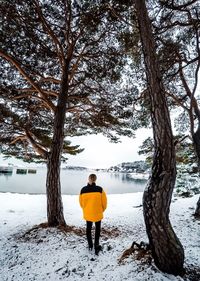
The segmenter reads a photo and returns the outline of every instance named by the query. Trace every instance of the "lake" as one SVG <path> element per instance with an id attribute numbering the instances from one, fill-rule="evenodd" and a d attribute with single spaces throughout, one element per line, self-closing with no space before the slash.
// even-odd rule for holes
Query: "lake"
<path id="1" fill-rule="evenodd" d="M 98 171 L 87 170 L 85 171 L 71 170 L 61 169 L 61 178 L 62 194 L 75 195 L 79 194 L 80 190 L 83 186 L 87 184 L 87 178 L 90 173 L 95 173 L 97 176 L 97 184 L 103 187 L 107 194 L 116 194 L 127 193 L 142 192 L 144 189 L 146 184 L 146 180 L 142 179 L 133 179 L 129 177 L 126 173 L 113 173 Z M 4 174 L 0 173 L 0 192 L 28 193 L 29 194 L 42 194 L 46 193 L 45 183 L 46 179 L 46 169 L 41 168 L 37 169 L 37 174 L 16 174 L 16 169 L 13 169 L 13 174 Z"/>

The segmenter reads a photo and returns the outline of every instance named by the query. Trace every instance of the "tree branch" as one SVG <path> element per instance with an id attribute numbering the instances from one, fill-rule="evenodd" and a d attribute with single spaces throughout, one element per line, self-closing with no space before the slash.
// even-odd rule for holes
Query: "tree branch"
<path id="1" fill-rule="evenodd" d="M 28 136 L 23 135 L 16 137 L 12 142 L 11 140 L 10 145 L 12 145 L 19 141 L 22 141 L 28 138 L 26 137 Z"/>
<path id="2" fill-rule="evenodd" d="M 26 129 L 26 131 L 25 129 L 26 135 L 28 139 L 37 153 L 43 157 L 45 159 L 47 159 L 48 153 L 48 151 L 46 150 L 39 144 L 35 141 L 32 135 L 33 135 L 30 131 Z"/>
<path id="3" fill-rule="evenodd" d="M 10 55 L 9 55 L 2 50 L 0 48 L 0 56 L 7 60 L 9 62 L 14 66 L 16 67 L 19 72 L 25 79 L 28 83 L 32 85 L 35 90 L 42 96 L 50 110 L 55 111 L 55 107 L 53 103 L 48 99 L 46 95 L 43 91 L 23 69 L 18 61 Z"/>
<path id="4" fill-rule="evenodd" d="M 43 14 L 40 6 L 38 0 L 33 0 L 34 4 L 35 2 L 37 12 L 40 19 L 44 28 L 52 39 L 55 45 L 57 54 L 59 58 L 61 66 L 63 67 L 65 58 L 64 52 L 62 46 L 54 32 L 50 26 L 47 22 Z"/>

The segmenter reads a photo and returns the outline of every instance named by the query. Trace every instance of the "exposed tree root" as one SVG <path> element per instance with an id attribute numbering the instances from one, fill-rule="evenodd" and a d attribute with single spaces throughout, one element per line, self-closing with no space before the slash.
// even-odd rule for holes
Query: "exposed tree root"
<path id="1" fill-rule="evenodd" d="M 200 215 L 196 213 L 193 214 L 193 215 L 196 220 L 200 220 Z"/>
<path id="2" fill-rule="evenodd" d="M 150 245 L 142 241 L 139 243 L 138 243 L 134 241 L 129 249 L 125 250 L 122 255 L 119 259 L 119 263 L 123 263 L 125 259 L 129 257 L 131 254 L 136 260 L 140 260 L 143 263 L 151 264 L 152 260 L 151 249 L 150 250 Z"/>
<path id="3" fill-rule="evenodd" d="M 35 226 L 28 230 L 22 235 L 17 235 L 17 238 L 20 239 L 26 240 L 26 241 L 36 238 L 37 241 L 37 232 L 42 229 L 47 229 L 51 230 L 52 229 L 56 229 L 61 232 L 67 235 L 68 233 L 74 234 L 78 236 L 83 237 L 86 235 L 86 229 L 82 227 L 78 227 L 71 225 L 61 225 L 57 227 L 49 227 L 47 222 L 36 225 Z M 101 237 L 106 240 L 107 239 L 112 237 L 114 238 L 119 236 L 121 232 L 116 228 L 112 227 L 109 227 L 109 229 L 103 228 L 102 227 L 101 233 Z"/>
<path id="4" fill-rule="evenodd" d="M 113 238 L 118 237 L 121 233 L 121 231 L 117 228 L 113 227 L 109 227 L 109 229 L 105 228 L 102 228 L 101 232 L 101 236 L 105 239 Z"/>
<path id="5" fill-rule="evenodd" d="M 186 265 L 185 271 L 184 280 L 189 281 L 187 280 L 192 281 L 199 281 L 200 279 L 200 267 L 199 267 L 192 265 L 188 265 L 187 267 Z"/>

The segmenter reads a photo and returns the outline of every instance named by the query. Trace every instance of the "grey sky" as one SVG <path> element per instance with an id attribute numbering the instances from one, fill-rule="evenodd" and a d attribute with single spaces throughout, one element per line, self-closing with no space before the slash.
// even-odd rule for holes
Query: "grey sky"
<path id="1" fill-rule="evenodd" d="M 86 148 L 83 152 L 78 155 L 74 156 L 69 156 L 69 159 L 67 165 L 85 166 L 91 168 L 105 168 L 124 162 L 131 162 L 137 160 L 144 159 L 144 157 L 138 155 L 137 151 L 139 147 L 142 143 L 144 139 L 151 135 L 151 130 L 145 129 L 141 129 L 136 131 L 136 138 L 132 138 L 124 137 L 121 138 L 121 143 L 115 144 L 109 142 L 106 137 L 104 137 L 101 135 L 97 135 L 78 137 L 71 138 L 72 144 L 80 144 L 82 148 Z"/>

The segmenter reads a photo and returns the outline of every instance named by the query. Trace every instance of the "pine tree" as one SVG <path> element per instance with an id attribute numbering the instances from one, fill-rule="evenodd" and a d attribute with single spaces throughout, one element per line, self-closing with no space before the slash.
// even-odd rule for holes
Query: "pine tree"
<path id="1" fill-rule="evenodd" d="M 200 39 L 199 34 L 200 26 L 199 15 L 200 5 L 198 0 L 176 3 L 172 1 L 164 0 L 159 1 L 149 1 L 148 6 L 151 16 L 152 26 L 157 48 L 157 51 L 161 74 L 165 88 L 165 93 L 167 97 L 168 104 L 172 110 L 176 109 L 180 113 L 178 117 L 175 121 L 175 125 L 180 128 L 180 134 L 190 134 L 193 144 L 198 166 L 200 166 L 200 114 L 198 89 L 197 88 L 199 78 L 200 58 Z M 129 51 L 132 52 L 132 58 L 138 66 L 138 77 L 142 86 L 144 80 L 142 68 L 143 62 L 141 55 L 141 50 L 138 43 L 137 48 L 131 46 L 131 41 L 135 43 L 132 38 L 130 33 L 128 37 L 128 43 Z M 138 102 L 140 105 L 143 98 L 143 107 L 140 106 L 141 114 L 145 120 L 148 115 L 149 108 L 148 87 L 141 92 Z M 132 31 L 133 34 L 138 34 L 136 26 Z"/>
<path id="2" fill-rule="evenodd" d="M 1 116 L 1 130 L 5 130 L 2 137 L 3 153 L 9 145 L 8 155 L 18 155 L 28 160 L 46 158 L 47 166 L 47 213 L 49 226 L 65 225 L 61 196 L 60 175 L 60 165 L 63 152 L 80 152 L 78 146 L 70 147 L 69 143 L 65 140 L 65 136 L 71 136 L 102 132 L 113 141 L 117 141 L 116 134 L 132 136 L 134 127 L 132 108 L 133 99 L 127 94 L 131 91 L 133 96 L 137 96 L 137 89 L 133 86 L 124 85 L 121 75 L 127 60 L 118 37 L 118 31 L 128 28 L 110 13 L 106 1 L 99 1 L 43 0 L 23 1 L 19 0 L 13 1 L 9 0 L 0 4 L 0 11 L 3 16 L 1 35 L 2 47 L 0 51 L 2 79 L 1 96 L 1 105 L 5 114 Z"/>
<path id="3" fill-rule="evenodd" d="M 147 79 L 150 104 L 151 117 L 154 137 L 154 152 L 152 168 L 152 172 L 143 196 L 143 209 L 147 233 L 152 251 L 153 256 L 155 263 L 162 271 L 177 275 L 183 274 L 184 252 L 183 248 L 171 225 L 169 218 L 169 208 L 171 200 L 171 197 L 176 177 L 175 151 L 169 113 L 166 100 L 164 87 L 156 52 L 156 47 L 151 25 L 151 23 L 144 0 L 135 0 L 135 6 L 139 25 L 139 29 L 141 38 Z"/>
<path id="4" fill-rule="evenodd" d="M 200 172 L 200 109 L 198 101 L 199 97 L 197 87 L 199 78 L 200 60 L 200 22 L 199 18 L 200 4 L 197 0 L 180 3 L 176 3 L 169 1 L 159 1 L 161 6 L 161 13 L 160 20 L 154 22 L 154 30 L 157 35 L 157 42 L 159 42 L 160 50 L 159 49 L 160 62 L 162 70 L 162 75 L 164 79 L 166 88 L 166 93 L 169 97 L 169 102 L 178 108 L 181 108 L 181 112 L 178 118 L 178 127 L 182 123 L 181 132 L 183 132 L 183 128 L 189 129 L 190 133 L 192 139 L 198 165 Z M 198 201 L 195 214 L 200 213 L 200 206 Z"/>

